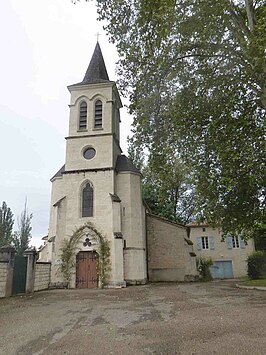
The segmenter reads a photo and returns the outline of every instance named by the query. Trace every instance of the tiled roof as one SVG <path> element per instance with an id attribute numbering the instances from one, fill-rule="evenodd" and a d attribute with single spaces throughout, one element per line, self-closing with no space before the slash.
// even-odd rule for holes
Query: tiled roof
<path id="1" fill-rule="evenodd" d="M 185 225 L 187 225 L 187 226 L 192 228 L 197 227 L 208 227 L 210 226 L 206 221 L 204 222 L 191 222 Z"/>
<path id="2" fill-rule="evenodd" d="M 118 156 L 116 164 L 116 171 L 119 172 L 127 172 L 127 171 L 131 172 L 140 173 L 140 170 L 135 166 L 131 160 L 124 155 L 119 155 L 121 156 Z"/>
<path id="3" fill-rule="evenodd" d="M 63 165 L 57 172 L 50 180 L 51 182 L 54 178 L 58 177 L 61 177 L 63 172 L 65 171 L 65 165 Z"/>
<path id="4" fill-rule="evenodd" d="M 152 218 L 158 219 L 164 222 L 180 227 L 186 229 L 188 232 L 189 228 L 185 225 L 177 222 L 171 221 L 173 220 L 168 220 L 167 218 L 156 215 L 152 213 L 148 213 L 146 214 Z"/>

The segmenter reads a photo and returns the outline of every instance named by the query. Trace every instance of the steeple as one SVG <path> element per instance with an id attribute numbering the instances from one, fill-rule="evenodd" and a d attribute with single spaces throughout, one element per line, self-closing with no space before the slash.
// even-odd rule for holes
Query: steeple
<path id="1" fill-rule="evenodd" d="M 81 84 L 90 84 L 108 82 L 110 81 L 108 75 L 103 57 L 99 43 L 97 42 L 89 65 L 82 82 Z"/>

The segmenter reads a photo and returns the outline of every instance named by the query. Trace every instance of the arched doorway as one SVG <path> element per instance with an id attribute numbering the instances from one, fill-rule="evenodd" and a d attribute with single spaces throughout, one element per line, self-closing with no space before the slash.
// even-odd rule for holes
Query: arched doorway
<path id="1" fill-rule="evenodd" d="M 88 222 L 76 230 L 69 239 L 64 241 L 61 257 L 62 261 L 61 266 L 61 271 L 65 280 L 69 283 L 69 288 L 88 288 L 105 287 L 108 283 L 110 268 L 110 249 L 109 242 L 95 227 L 92 223 Z M 91 279 L 91 284 L 86 283 L 88 278 Z M 88 264 L 90 267 L 90 273 L 88 270 Z M 92 277 L 88 276 L 93 272 Z M 83 267 L 85 271 L 81 271 Z"/>
<path id="2" fill-rule="evenodd" d="M 97 252 L 93 251 L 80 251 L 76 256 L 76 288 L 97 288 L 98 286 L 98 282 L 99 280 L 97 272 L 97 262 L 98 256 Z"/>

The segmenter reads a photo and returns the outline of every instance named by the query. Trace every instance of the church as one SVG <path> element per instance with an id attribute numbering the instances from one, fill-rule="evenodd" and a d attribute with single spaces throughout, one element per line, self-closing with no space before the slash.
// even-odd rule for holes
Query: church
<path id="1" fill-rule="evenodd" d="M 65 165 L 51 178 L 52 186 L 49 231 L 45 245 L 40 251 L 40 261 L 51 261 L 51 284 L 59 284 L 66 281 L 62 266 L 66 259 L 67 252 L 72 253 L 68 260 L 71 265 L 68 276 L 69 288 L 123 287 L 132 284 L 144 284 L 148 281 L 177 281 L 192 280 L 197 277 L 195 254 L 193 250 L 193 244 L 189 238 L 189 230 L 186 226 L 152 215 L 142 199 L 141 182 L 141 173 L 122 152 L 119 142 L 120 110 L 122 104 L 115 82 L 109 79 L 100 46 L 98 41 L 83 80 L 67 87 L 71 96 L 70 100 L 69 133 L 66 139 L 66 152 Z"/>

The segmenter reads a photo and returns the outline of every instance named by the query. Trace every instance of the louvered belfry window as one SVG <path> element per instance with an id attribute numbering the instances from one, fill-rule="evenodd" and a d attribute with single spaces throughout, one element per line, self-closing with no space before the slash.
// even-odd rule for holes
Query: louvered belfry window
<path id="1" fill-rule="evenodd" d="M 89 184 L 91 183 L 87 183 L 82 192 L 82 217 L 92 217 L 93 215 L 93 187 Z"/>
<path id="2" fill-rule="evenodd" d="M 99 100 L 98 99 L 95 103 L 95 116 L 94 127 L 97 128 L 102 128 L 102 102 Z"/>
<path id="3" fill-rule="evenodd" d="M 87 105 L 85 101 L 82 101 L 80 105 L 79 123 L 79 128 L 80 130 L 88 128 L 87 127 Z"/>

